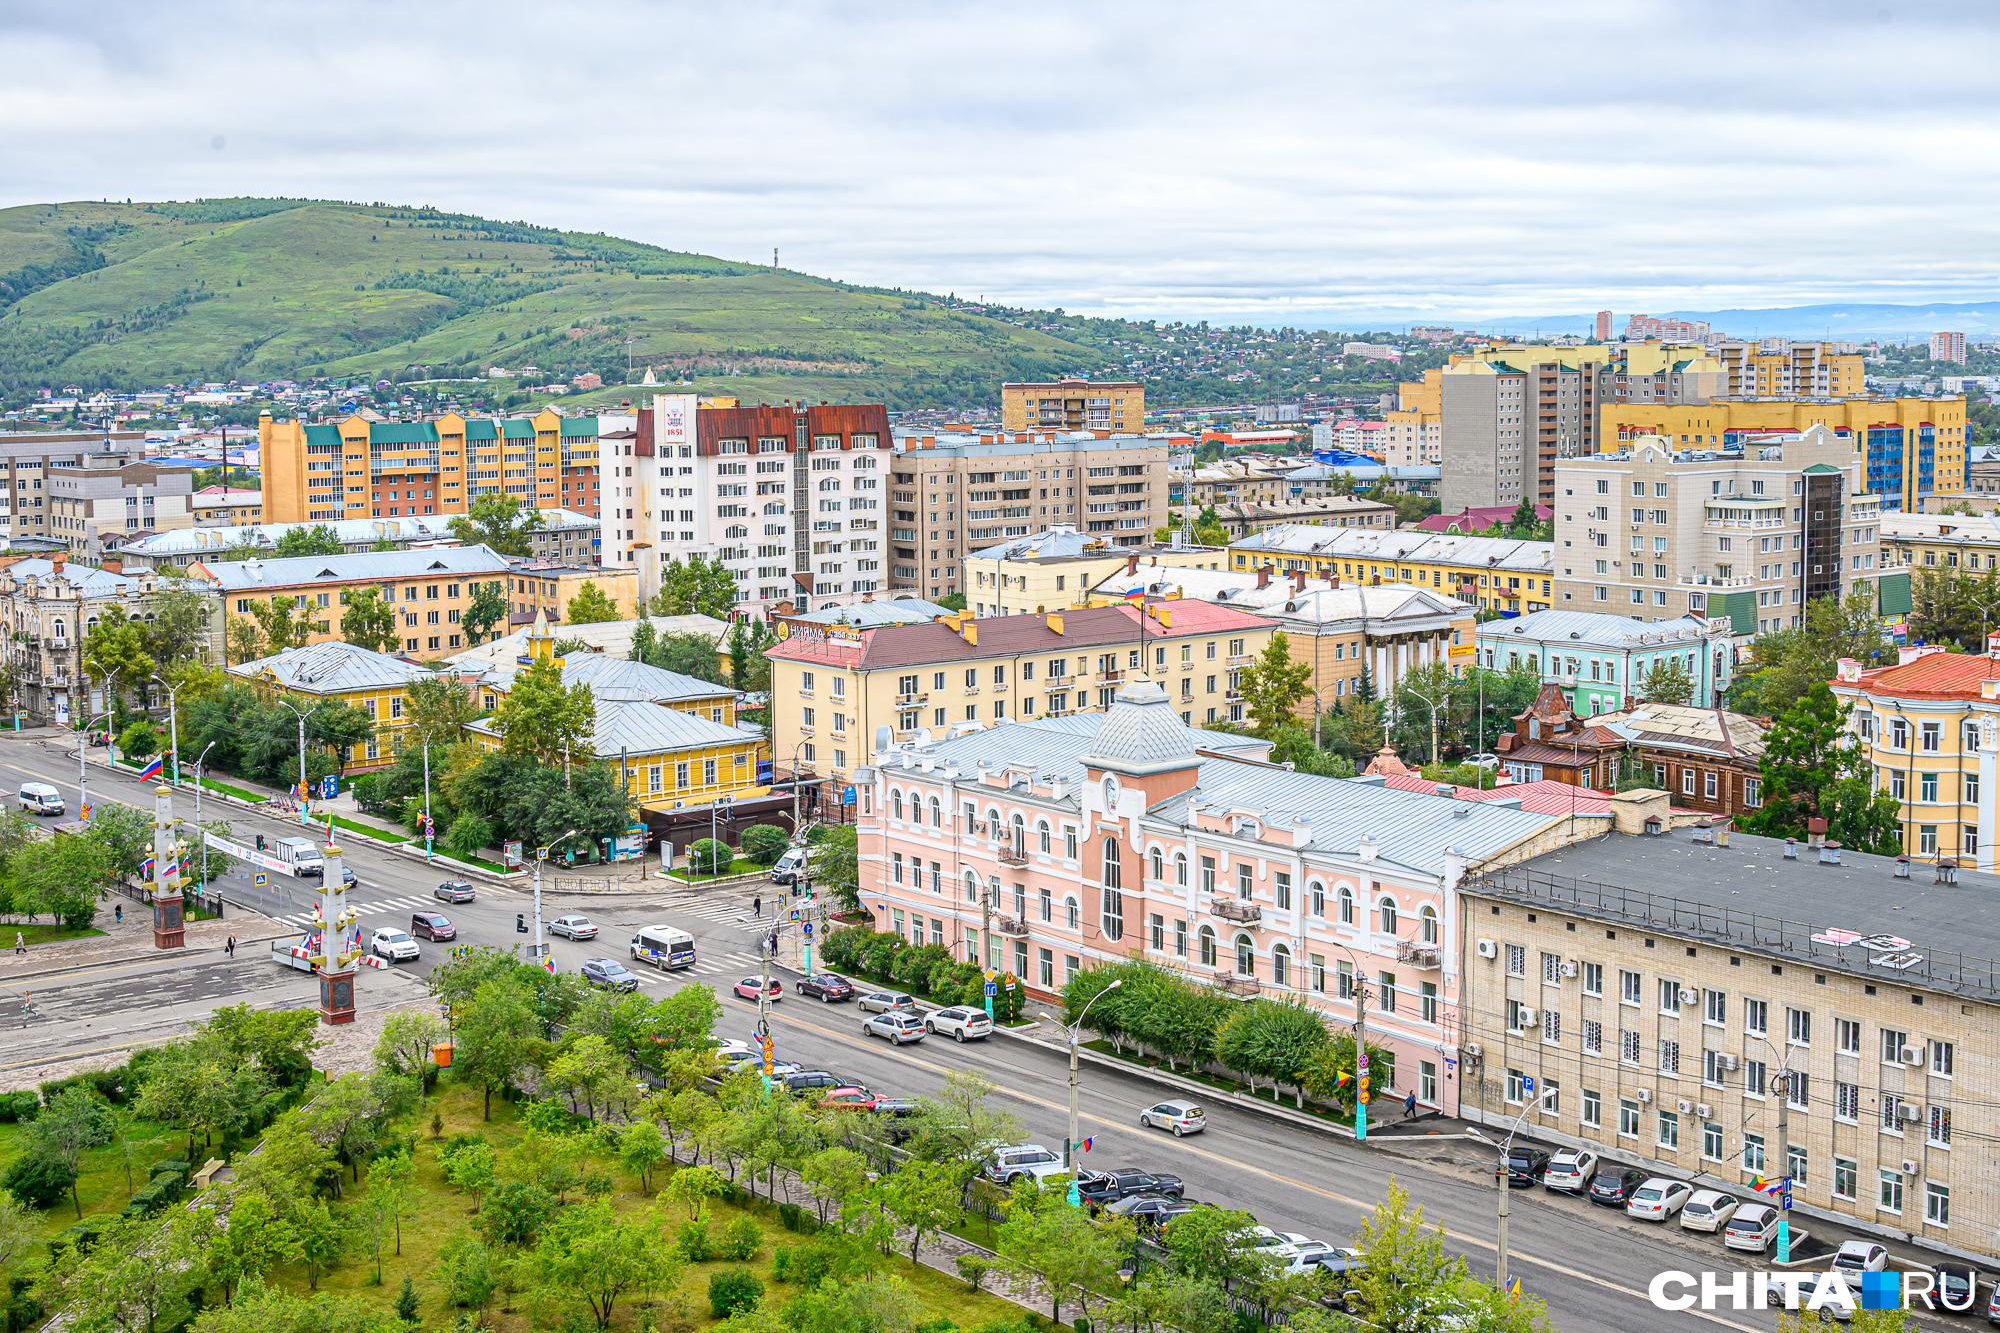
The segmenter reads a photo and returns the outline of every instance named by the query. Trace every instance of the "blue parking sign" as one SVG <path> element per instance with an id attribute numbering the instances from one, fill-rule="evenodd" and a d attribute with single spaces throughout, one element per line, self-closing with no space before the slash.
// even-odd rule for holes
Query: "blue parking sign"
<path id="1" fill-rule="evenodd" d="M 1523 1076 L 1520 1080 L 1522 1091 L 1526 1093 L 1532 1093 L 1535 1089 L 1535 1079 L 1531 1076 Z"/>

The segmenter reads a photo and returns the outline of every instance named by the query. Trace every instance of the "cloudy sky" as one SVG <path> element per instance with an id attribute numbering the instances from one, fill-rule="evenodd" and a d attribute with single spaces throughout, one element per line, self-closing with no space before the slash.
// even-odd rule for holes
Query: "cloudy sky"
<path id="1" fill-rule="evenodd" d="M 0 202 L 275 194 L 417 203 L 613 234 L 735 258 L 769 259 L 825 276 L 1111 314 L 1358 326 L 1395 320 L 1874 301 L 1978 300 L 2000 295 L 2000 126 L 1995 5 L 1770 0 L 1558 3 L 1100 0 L 903 3 L 576 3 L 209 0 L 0 0 Z"/>

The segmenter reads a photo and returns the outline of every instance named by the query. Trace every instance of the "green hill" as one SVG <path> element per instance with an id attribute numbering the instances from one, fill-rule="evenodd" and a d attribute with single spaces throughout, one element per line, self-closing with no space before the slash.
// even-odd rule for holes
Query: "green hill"
<path id="1" fill-rule="evenodd" d="M 1016 322 L 965 311 L 938 297 L 865 288 L 606 237 L 418 209 L 305 200 L 225 199 L 189 203 L 32 205 L 0 211 L 0 393 L 63 384 L 122 389 L 193 380 L 253 380 L 329 374 L 407 379 L 417 365 L 435 377 L 479 376 L 491 365 L 534 366 L 549 380 L 593 369 L 610 381 L 623 379 L 629 345 L 634 361 L 710 389 L 758 397 L 884 397 L 905 407 L 993 401 L 1001 379 L 1116 370 L 1137 347 L 1161 346 L 1153 326 L 1050 316 Z"/>

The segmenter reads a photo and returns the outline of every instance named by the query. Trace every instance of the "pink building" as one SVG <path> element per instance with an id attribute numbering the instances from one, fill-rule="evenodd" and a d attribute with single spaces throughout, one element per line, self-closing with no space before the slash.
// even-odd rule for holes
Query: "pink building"
<path id="1" fill-rule="evenodd" d="M 1399 1090 L 1448 1113 L 1456 1111 L 1460 980 L 1458 882 L 1467 875 L 1571 841 L 1576 823 L 1501 799 L 1473 802 L 1386 786 L 1380 778 L 1331 779 L 1270 764 L 1264 741 L 1188 728 L 1161 687 L 1141 678 L 1121 687 L 1108 712 L 997 725 L 887 746 L 857 773 L 862 902 L 880 929 L 951 950 L 1020 976 L 1032 996 L 1051 996 L 1084 966 L 1141 958 L 1220 986 L 1232 994 L 1297 1000 L 1346 1027 L 1364 1004 L 1369 1041 L 1395 1049 Z"/>

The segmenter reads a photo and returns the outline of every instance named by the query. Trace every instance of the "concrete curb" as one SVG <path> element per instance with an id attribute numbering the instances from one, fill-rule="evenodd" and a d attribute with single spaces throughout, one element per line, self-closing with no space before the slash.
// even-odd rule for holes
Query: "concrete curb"
<path id="1" fill-rule="evenodd" d="M 222 953 L 222 945 L 171 951 L 154 950 L 127 955 L 102 958 L 90 962 L 76 963 L 0 975 L 0 986 L 10 985 L 16 981 L 62 975 L 94 968 L 141 960 L 146 958 L 185 957 L 204 952 Z M 239 952 L 243 946 L 289 937 L 301 932 L 287 929 L 268 934 L 238 936 Z M 259 915 L 254 909 L 238 905 L 243 912 Z"/>

